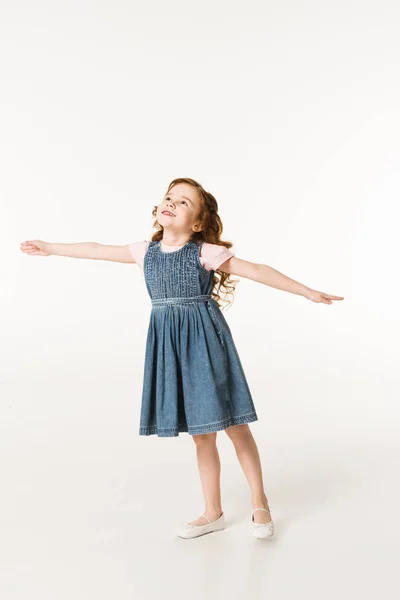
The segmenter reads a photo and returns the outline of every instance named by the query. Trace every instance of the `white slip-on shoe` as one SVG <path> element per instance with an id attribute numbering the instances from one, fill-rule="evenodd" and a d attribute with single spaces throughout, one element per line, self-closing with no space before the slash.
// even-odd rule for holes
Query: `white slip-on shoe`
<path id="1" fill-rule="evenodd" d="M 253 534 L 256 538 L 261 539 L 268 538 L 274 535 L 275 530 L 274 529 L 274 524 L 272 518 L 271 518 L 270 522 L 266 523 L 258 523 L 254 521 L 254 512 L 258 510 L 263 510 L 270 514 L 270 511 L 264 508 L 256 508 L 252 511 L 251 518 L 251 525 Z"/>
<path id="2" fill-rule="evenodd" d="M 185 524 L 177 533 L 177 536 L 183 538 L 192 538 L 200 536 L 214 531 L 221 530 L 225 528 L 226 522 L 224 513 L 222 513 L 220 517 L 216 520 L 212 522 L 204 513 L 203 515 L 209 522 L 208 524 L 197 526 L 199 525 L 190 525 L 189 523 Z"/>

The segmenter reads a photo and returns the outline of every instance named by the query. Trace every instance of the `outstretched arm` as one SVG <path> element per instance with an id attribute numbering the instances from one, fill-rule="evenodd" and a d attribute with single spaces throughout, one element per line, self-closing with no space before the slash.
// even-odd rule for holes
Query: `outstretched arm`
<path id="1" fill-rule="evenodd" d="M 129 245 L 106 245 L 93 242 L 61 243 L 52 243 L 39 240 L 30 240 L 21 243 L 20 249 L 25 254 L 41 256 L 48 256 L 53 255 L 77 258 L 100 260 L 105 260 L 126 263 L 133 263 L 134 261 L 129 249 Z"/>
<path id="2" fill-rule="evenodd" d="M 335 296 L 314 290 L 288 277 L 270 266 L 247 261 L 233 256 L 219 266 L 218 270 L 252 280 L 269 286 L 278 289 L 302 296 L 317 303 L 320 302 L 327 304 L 332 304 L 332 300 L 343 300 L 344 297 Z"/>

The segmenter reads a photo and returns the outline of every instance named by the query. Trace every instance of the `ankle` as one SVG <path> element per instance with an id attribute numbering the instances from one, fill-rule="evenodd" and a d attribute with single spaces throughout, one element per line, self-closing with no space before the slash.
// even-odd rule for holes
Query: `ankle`
<path id="1" fill-rule="evenodd" d="M 207 515 L 211 520 L 215 520 L 219 518 L 223 512 L 222 508 L 216 508 L 218 509 L 212 508 L 207 508 L 204 512 L 203 514 Z"/>
<path id="2" fill-rule="evenodd" d="M 252 495 L 251 502 L 253 508 L 259 507 L 259 508 L 263 507 L 267 509 L 269 509 L 268 500 L 265 494 L 261 495 L 253 496 Z"/>

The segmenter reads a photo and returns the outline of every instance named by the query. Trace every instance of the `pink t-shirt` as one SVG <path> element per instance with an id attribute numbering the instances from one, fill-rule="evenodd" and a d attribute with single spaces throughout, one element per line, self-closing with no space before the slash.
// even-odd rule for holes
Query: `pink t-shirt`
<path id="1" fill-rule="evenodd" d="M 232 251 L 224 246 L 210 243 L 204 242 L 200 250 L 199 259 L 203 268 L 209 271 L 215 270 L 224 262 L 231 257 L 236 255 Z M 144 262 L 144 256 L 147 250 L 149 244 L 149 240 L 144 240 L 129 244 L 129 250 L 135 262 L 143 274 Z M 184 246 L 166 246 L 161 243 L 162 252 L 172 252 Z"/>

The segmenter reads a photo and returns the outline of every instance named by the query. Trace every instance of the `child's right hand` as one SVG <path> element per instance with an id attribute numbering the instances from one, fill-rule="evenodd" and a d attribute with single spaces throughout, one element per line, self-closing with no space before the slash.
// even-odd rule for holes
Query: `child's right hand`
<path id="1" fill-rule="evenodd" d="M 23 253 L 31 255 L 44 256 L 50 256 L 52 252 L 49 252 L 49 244 L 43 241 L 39 240 L 30 240 L 21 243 L 20 248 Z"/>

